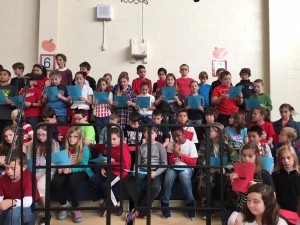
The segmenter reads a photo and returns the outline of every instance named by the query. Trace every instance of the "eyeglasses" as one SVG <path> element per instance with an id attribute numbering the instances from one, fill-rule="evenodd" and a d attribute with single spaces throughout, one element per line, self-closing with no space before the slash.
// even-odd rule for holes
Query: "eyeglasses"
<path id="1" fill-rule="evenodd" d="M 42 134 L 37 133 L 37 136 L 40 137 L 47 137 L 47 134 L 42 133 Z"/>
<path id="2" fill-rule="evenodd" d="M 69 135 L 68 138 L 70 139 L 74 138 L 72 139 L 77 139 L 79 137 L 77 136 L 73 136 Z"/>
<path id="3" fill-rule="evenodd" d="M 79 120 L 83 119 L 83 117 L 79 118 L 80 117 L 74 117 L 73 120 Z"/>

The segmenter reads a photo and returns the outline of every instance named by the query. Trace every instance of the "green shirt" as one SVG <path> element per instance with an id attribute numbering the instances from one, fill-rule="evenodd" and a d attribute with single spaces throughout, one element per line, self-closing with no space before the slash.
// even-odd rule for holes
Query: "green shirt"
<path id="1" fill-rule="evenodd" d="M 96 143 L 95 138 L 95 131 L 93 126 L 81 126 L 81 128 L 83 132 L 83 138 L 84 140 L 88 139 L 86 140 L 91 140 L 91 144 L 95 144 Z M 88 124 L 88 122 L 85 123 Z"/>

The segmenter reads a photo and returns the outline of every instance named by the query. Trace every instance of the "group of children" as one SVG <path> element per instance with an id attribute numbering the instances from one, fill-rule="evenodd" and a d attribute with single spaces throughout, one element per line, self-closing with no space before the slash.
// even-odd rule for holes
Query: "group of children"
<path id="1" fill-rule="evenodd" d="M 4 184 L 0 190 L 0 220 L 8 222 L 8 214 L 17 209 L 21 196 L 7 196 L 5 191 L 9 186 L 5 184 L 19 182 L 18 171 L 26 169 L 27 160 L 32 160 L 33 148 L 33 130 L 41 120 L 52 125 L 50 135 L 46 126 L 39 126 L 36 132 L 37 137 L 36 156 L 37 165 L 42 166 L 46 165 L 46 139 L 51 138 L 52 153 L 65 149 L 69 158 L 70 165 L 89 165 L 89 158 L 96 158 L 100 155 L 106 157 L 110 156 L 113 167 L 102 166 L 100 170 L 87 168 L 75 167 L 52 170 L 51 177 L 54 189 L 62 209 L 57 218 L 62 221 L 68 217 L 67 208 L 72 206 L 73 221 L 78 224 L 83 220 L 81 212 L 75 209 L 79 206 L 79 188 L 77 184 L 83 181 L 87 182 L 88 190 L 97 199 L 107 199 L 108 188 L 112 189 L 107 205 L 116 207 L 116 215 L 121 215 L 123 210 L 120 204 L 121 183 L 123 182 L 136 207 L 149 206 L 161 191 L 162 217 L 171 218 L 169 205 L 174 182 L 178 177 L 187 208 L 187 217 L 192 220 L 196 217 L 195 200 L 191 181 L 195 178 L 197 185 L 197 197 L 201 206 L 206 206 L 206 169 L 199 168 L 193 169 L 195 165 L 208 165 L 207 158 L 224 156 L 228 159 L 222 171 L 214 168 L 209 169 L 213 200 L 220 200 L 220 176 L 224 176 L 228 189 L 232 192 L 230 183 L 239 178 L 234 166 L 238 162 L 255 164 L 254 178 L 248 191 L 239 193 L 227 224 L 251 224 L 255 220 L 257 224 L 284 224 L 279 216 L 276 200 L 282 208 L 295 212 L 300 194 L 300 174 L 299 167 L 300 151 L 297 145 L 299 138 L 300 127 L 292 118 L 294 108 L 288 104 L 281 104 L 280 109 L 281 119 L 273 123 L 269 123 L 269 114 L 272 107 L 270 98 L 263 90 L 263 81 L 259 79 L 250 83 L 251 69 L 243 68 L 240 73 L 242 90 L 233 99 L 228 92 L 232 86 L 230 72 L 223 69 L 217 69 L 218 80 L 211 85 L 206 84 L 208 77 L 207 72 L 200 72 L 199 77 L 200 83 L 188 77 L 189 66 L 185 64 L 180 65 L 180 78 L 162 68 L 158 70 L 159 80 L 152 86 L 152 82 L 146 76 L 146 68 L 141 65 L 136 68 L 138 76 L 130 85 L 128 72 L 120 72 L 116 86 L 111 85 L 112 78 L 111 74 L 106 74 L 96 82 L 89 74 L 91 67 L 87 62 L 80 63 L 80 71 L 76 73 L 73 81 L 71 70 L 66 68 L 66 55 L 58 54 L 56 58 L 59 69 L 51 72 L 48 80 L 46 68 L 38 64 L 33 66 L 32 73 L 44 78 L 35 81 L 31 80 L 24 100 L 23 146 L 15 145 L 26 153 L 23 168 L 19 168 L 21 155 L 13 155 L 12 160 L 13 166 L 5 161 L 13 142 L 16 126 L 19 110 L 12 111 L 16 104 L 10 97 L 25 94 L 23 74 L 24 66 L 21 62 L 13 65 L 14 72 L 19 78 L 13 78 L 9 84 L 11 73 L 5 69 L 0 69 L 0 89 L 7 101 L 0 104 L 2 132 L 0 153 L 0 166 L 2 170 L 0 180 Z M 35 195 L 43 208 L 45 204 L 45 169 L 39 169 L 36 174 L 38 195 Z M 125 216 L 128 223 L 138 217 L 144 218 L 149 215 L 149 210 L 135 208 Z M 274 215 L 272 222 L 264 210 L 258 215 L 258 210 L 253 210 L 251 204 L 258 201 L 262 204 L 271 203 L 268 213 Z M 77 99 L 72 99 L 68 92 L 68 85 L 79 85 L 82 95 Z M 274 164 L 268 172 L 263 168 L 262 157 L 274 157 Z M 68 122 L 84 125 L 62 130 L 58 124 Z M 251 108 L 245 103 L 245 99 L 259 99 L 258 107 Z M 99 102 L 95 96 L 100 92 L 108 93 L 105 102 Z M 46 88 L 55 86 L 58 92 L 53 100 Z M 28 207 L 35 201 L 28 201 L 31 192 L 27 192 L 23 199 Z M 175 94 L 169 98 L 165 89 L 175 87 Z M 138 100 L 143 97 L 147 98 L 147 107 L 141 106 Z M 147 190 L 147 175 L 150 171 L 151 190 Z M 105 149 L 95 150 L 96 143 L 105 145 Z M 198 104 L 195 108 L 191 103 L 196 95 L 198 100 Z M 71 203 L 66 199 L 65 190 L 69 192 Z M 94 117 L 95 127 L 87 125 Z M 18 170 L 13 177 L 10 169 Z M 199 127 L 206 123 L 210 128 Z M 276 192 L 276 199 L 269 194 Z M 111 177 L 106 175 L 110 167 Z M 45 224 L 44 216 L 39 223 Z M 174 124 L 169 129 L 165 124 Z M 126 97 L 125 103 L 119 97 Z M 150 191 L 150 198 L 144 193 Z M 174 165 L 167 169 L 165 165 Z M 107 146 L 112 147 L 108 153 Z M 106 125 L 111 123 L 110 130 Z"/>

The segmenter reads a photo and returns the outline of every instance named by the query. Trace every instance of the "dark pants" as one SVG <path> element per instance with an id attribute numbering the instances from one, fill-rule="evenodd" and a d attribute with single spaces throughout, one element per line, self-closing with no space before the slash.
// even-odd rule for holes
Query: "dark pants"
<path id="1" fill-rule="evenodd" d="M 160 192 L 163 180 L 163 174 L 160 175 L 151 180 L 151 185 L 150 189 L 147 189 L 147 175 L 138 175 L 138 177 L 136 177 L 131 174 L 126 177 L 125 181 L 125 186 L 131 198 L 137 206 L 145 207 L 146 206 L 151 206 L 152 203 L 155 199 L 159 192 Z M 147 199 L 148 191 L 150 191 L 150 195 L 149 204 L 147 204 Z M 142 214 L 146 214 L 145 213 L 150 210 L 140 210 Z"/>
<path id="2" fill-rule="evenodd" d="M 31 125 L 34 130 L 37 125 L 39 121 L 39 118 L 37 117 L 26 117 L 25 120 Z"/>
<path id="3" fill-rule="evenodd" d="M 224 125 L 224 127 L 229 126 L 229 119 L 231 116 L 232 115 L 219 114 L 218 118 L 218 122 Z"/>
<path id="4" fill-rule="evenodd" d="M 104 177 L 99 173 L 97 173 L 88 179 L 88 187 L 94 198 L 93 200 L 97 200 L 101 198 L 105 198 L 107 201 L 108 205 L 112 206 L 117 206 L 117 205 L 120 200 L 120 179 L 117 175 L 113 174 L 111 174 L 110 178 L 106 177 Z M 108 187 L 111 191 L 110 195 L 110 200 L 107 199 L 107 189 Z"/>
<path id="5" fill-rule="evenodd" d="M 85 172 L 74 172 L 76 173 L 64 174 L 56 174 L 54 175 L 52 183 L 53 183 L 53 188 L 58 198 L 59 202 L 61 205 L 65 205 L 67 201 L 67 197 L 66 192 L 70 195 L 73 207 L 78 207 L 79 205 L 79 197 L 78 199 L 79 193 L 79 185 L 81 181 L 86 180 L 88 176 Z"/>

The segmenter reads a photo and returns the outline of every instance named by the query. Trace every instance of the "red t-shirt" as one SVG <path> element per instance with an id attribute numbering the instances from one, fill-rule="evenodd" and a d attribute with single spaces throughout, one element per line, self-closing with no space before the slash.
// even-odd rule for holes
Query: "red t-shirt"
<path id="1" fill-rule="evenodd" d="M 272 124 L 268 122 L 264 122 L 262 125 L 258 125 L 259 126 L 260 126 L 263 132 L 262 133 L 261 140 L 259 140 L 263 143 L 266 143 L 267 142 L 269 137 L 274 137 L 276 135 L 274 129 L 273 125 Z M 254 122 L 252 122 L 248 124 L 248 127 L 251 127 L 257 125 L 256 123 Z"/>
<path id="2" fill-rule="evenodd" d="M 181 92 L 182 100 L 185 100 L 188 95 L 190 95 L 191 92 L 189 86 L 192 81 L 195 81 L 191 78 L 181 78 L 183 77 L 176 79 L 177 85 L 180 92 Z"/>
<path id="3" fill-rule="evenodd" d="M 40 100 L 42 99 L 41 92 L 39 89 L 35 88 L 32 88 L 28 89 L 25 99 L 26 102 L 37 103 L 39 99 Z M 40 114 L 40 107 L 27 107 L 29 108 L 24 108 L 24 116 L 27 117 L 38 117 Z M 18 94 L 23 95 L 25 90 L 26 89 L 21 89 L 20 93 Z"/>
<path id="4" fill-rule="evenodd" d="M 217 106 L 216 104 L 216 108 L 220 114 L 229 115 L 230 115 L 235 112 L 238 112 L 238 108 L 236 103 L 236 99 L 235 99 L 225 98 L 227 99 L 223 99 Z M 212 96 L 220 98 L 219 97 L 227 93 L 228 91 L 231 87 L 225 86 L 220 85 L 220 86 L 215 87 L 212 93 Z"/>
<path id="5" fill-rule="evenodd" d="M 44 79 L 40 80 L 36 80 L 36 84 L 35 87 L 41 91 L 39 92 L 43 92 L 44 90 L 45 85 L 46 81 L 50 80 L 46 77 Z"/>
<path id="6" fill-rule="evenodd" d="M 20 179 L 16 182 L 12 182 L 11 178 L 7 175 L 6 174 L 0 177 L 0 196 L 4 196 L 4 199 L 21 199 L 21 186 Z M 23 185 L 24 197 L 28 197 L 32 196 L 32 174 L 30 171 L 26 170 L 24 171 L 23 172 Z M 39 198 L 39 193 L 36 186 L 35 193 L 36 200 L 40 199 Z"/>
<path id="7" fill-rule="evenodd" d="M 141 83 L 145 81 L 149 84 L 149 94 L 152 94 L 152 81 L 147 78 L 141 79 L 142 78 L 137 78 L 133 80 L 132 85 L 132 89 L 136 94 L 137 95 L 141 94 L 140 87 Z"/>

